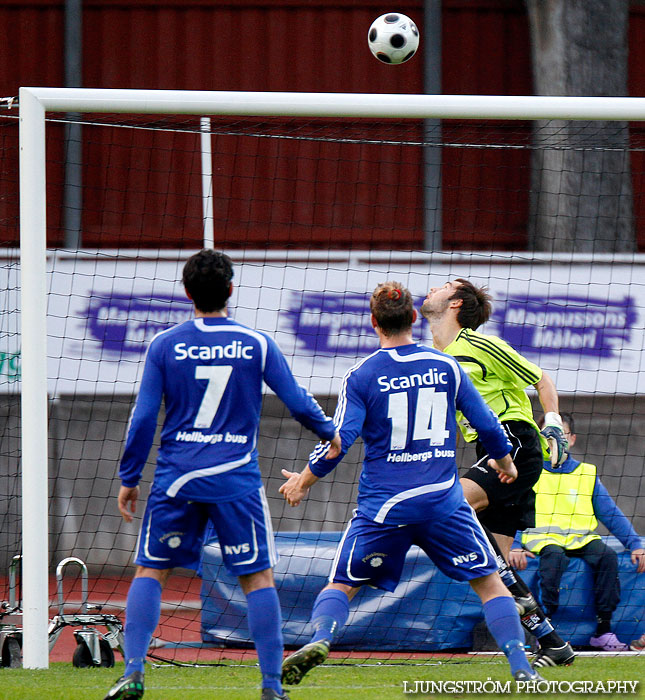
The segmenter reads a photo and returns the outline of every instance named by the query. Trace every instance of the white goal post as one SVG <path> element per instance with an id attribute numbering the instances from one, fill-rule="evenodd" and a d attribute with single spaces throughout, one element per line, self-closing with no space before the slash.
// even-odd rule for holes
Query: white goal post
<path id="1" fill-rule="evenodd" d="M 645 98 L 436 95 L 230 92 L 45 88 L 23 87 L 19 94 L 21 299 L 22 403 L 22 430 L 23 633 L 24 667 L 29 668 L 48 668 L 48 522 L 47 451 L 46 203 L 45 112 L 212 115 L 426 119 L 501 119 L 534 120 L 539 119 L 645 121 Z"/>

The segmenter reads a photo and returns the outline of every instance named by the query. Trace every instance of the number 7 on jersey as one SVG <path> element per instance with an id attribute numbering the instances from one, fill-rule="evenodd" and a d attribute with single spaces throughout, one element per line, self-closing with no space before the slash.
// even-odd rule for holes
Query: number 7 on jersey
<path id="1" fill-rule="evenodd" d="M 210 428 L 216 414 L 225 391 L 231 374 L 233 369 L 232 365 L 218 366 L 207 366 L 199 365 L 195 367 L 195 379 L 208 379 L 204 394 L 195 420 L 193 426 L 198 429 Z"/>

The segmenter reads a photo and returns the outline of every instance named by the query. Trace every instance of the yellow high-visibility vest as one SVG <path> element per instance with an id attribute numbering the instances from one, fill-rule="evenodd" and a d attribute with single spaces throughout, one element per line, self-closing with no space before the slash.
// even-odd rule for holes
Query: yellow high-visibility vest
<path id="1" fill-rule="evenodd" d="M 595 465 L 582 462 L 572 473 L 555 473 L 544 469 L 534 488 L 536 495 L 536 527 L 524 531 L 521 540 L 524 547 L 534 553 L 538 553 L 549 544 L 557 545 L 567 549 L 577 549 L 600 537 L 595 531 L 598 525 L 593 508 L 592 499 L 597 470 Z"/>

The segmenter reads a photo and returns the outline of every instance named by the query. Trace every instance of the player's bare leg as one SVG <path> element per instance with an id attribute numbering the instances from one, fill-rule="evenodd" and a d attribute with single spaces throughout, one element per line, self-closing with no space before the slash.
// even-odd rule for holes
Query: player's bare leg
<path id="1" fill-rule="evenodd" d="M 465 498 L 471 507 L 478 513 L 488 507 L 489 503 L 488 496 L 482 487 L 471 479 L 461 478 L 460 482 L 463 489 Z"/>

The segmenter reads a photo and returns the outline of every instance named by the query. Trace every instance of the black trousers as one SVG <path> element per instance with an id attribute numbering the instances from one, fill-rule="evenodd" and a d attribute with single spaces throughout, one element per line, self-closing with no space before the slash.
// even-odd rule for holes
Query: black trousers
<path id="1" fill-rule="evenodd" d="M 620 585 L 618 575 L 618 562 L 616 553 L 601 540 L 593 540 L 585 546 L 578 549 L 568 550 L 556 545 L 548 545 L 541 550 L 539 557 L 539 567 L 542 601 L 548 615 L 552 616 L 559 607 L 559 595 L 561 578 L 568 566 L 570 557 L 582 558 L 592 569 L 595 606 L 598 617 L 610 619 L 620 600 Z"/>

